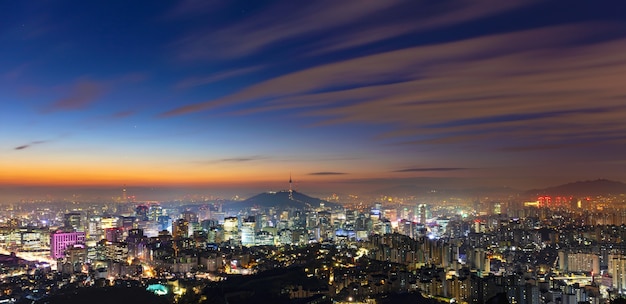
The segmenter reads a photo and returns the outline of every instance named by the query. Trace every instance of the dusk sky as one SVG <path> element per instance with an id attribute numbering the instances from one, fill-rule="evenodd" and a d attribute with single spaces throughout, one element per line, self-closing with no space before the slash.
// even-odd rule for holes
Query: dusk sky
<path id="1" fill-rule="evenodd" d="M 376 190 L 396 185 L 439 185 L 443 187 L 509 187 L 525 189 L 598 178 L 626 181 L 626 7 L 622 1 L 392 1 L 388 0 L 254 1 L 188 1 L 0 1 L 0 192 L 0 198 L 34 197 L 58 186 L 80 194 L 82 188 L 160 187 L 171 189 L 227 189 L 245 192 L 286 188 L 290 173 L 302 192 L 352 192 Z"/>

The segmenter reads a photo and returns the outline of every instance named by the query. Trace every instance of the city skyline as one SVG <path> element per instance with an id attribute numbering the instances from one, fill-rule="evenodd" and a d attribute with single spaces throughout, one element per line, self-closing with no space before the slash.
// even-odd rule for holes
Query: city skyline
<path id="1" fill-rule="evenodd" d="M 1 3 L 0 49 L 4 55 L 0 60 L 0 202 L 24 196 L 41 197 L 53 191 L 78 194 L 127 188 L 158 189 L 179 193 L 217 191 L 249 193 L 266 189 L 287 189 L 290 175 L 304 192 L 365 192 L 401 185 L 418 185 L 457 188 L 485 187 L 540 188 L 574 181 L 604 178 L 626 182 L 626 91 L 620 78 L 626 71 L 626 20 L 617 1 L 600 6 L 584 1 L 562 3 L 555 1 L 460 2 L 454 5 L 411 1 L 316 1 L 303 4 L 286 1 L 254 1 L 208 2 L 192 0 L 168 3 L 136 2 L 85 3 L 69 1 L 43 3 L 13 2 Z"/>

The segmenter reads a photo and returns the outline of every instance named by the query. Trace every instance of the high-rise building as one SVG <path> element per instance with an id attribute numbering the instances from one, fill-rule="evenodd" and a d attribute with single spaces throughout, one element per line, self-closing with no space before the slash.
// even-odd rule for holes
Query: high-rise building
<path id="1" fill-rule="evenodd" d="M 243 246 L 251 246 L 255 245 L 255 236 L 256 234 L 255 229 L 256 223 L 254 215 L 249 217 L 245 218 L 242 223 L 241 232 L 241 242 Z"/>
<path id="2" fill-rule="evenodd" d="M 123 229 L 118 227 L 116 228 L 109 228 L 105 229 L 105 239 L 110 242 L 118 242 L 122 241 L 123 237 Z"/>
<path id="3" fill-rule="evenodd" d="M 148 219 L 149 207 L 144 205 L 140 205 L 135 208 L 135 214 L 138 220 L 143 221 L 147 221 Z"/>
<path id="4" fill-rule="evenodd" d="M 186 238 L 189 237 L 189 223 L 187 220 L 183 219 L 178 219 L 172 226 L 172 235 L 174 239 Z"/>
<path id="5" fill-rule="evenodd" d="M 76 231 L 84 231 L 84 229 L 81 224 L 81 214 L 78 212 L 72 212 L 64 214 L 64 227 L 67 228 L 72 229 Z"/>
<path id="6" fill-rule="evenodd" d="M 159 231 L 161 231 L 166 230 L 172 232 L 172 221 L 170 217 L 165 215 L 163 215 L 157 217 L 158 227 Z"/>
<path id="7" fill-rule="evenodd" d="M 227 241 L 232 240 L 236 242 L 240 241 L 239 235 L 239 231 L 238 218 L 236 217 L 228 217 L 224 219 L 223 230 L 224 228 L 224 241 Z"/>
<path id="8" fill-rule="evenodd" d="M 619 254 L 610 254 L 608 257 L 608 271 L 612 278 L 612 287 L 615 292 L 619 294 L 623 294 L 626 290 L 626 256 Z"/>
<path id="9" fill-rule="evenodd" d="M 182 213 L 182 218 L 186 220 L 187 222 L 192 223 L 197 223 L 198 221 L 198 217 L 196 213 L 191 211 L 190 211 L 187 210 Z"/>
<path id="10" fill-rule="evenodd" d="M 54 259 L 58 259 L 64 257 L 65 251 L 67 248 L 76 244 L 84 244 L 85 240 L 85 232 L 79 231 L 70 231 L 58 230 L 50 233 L 50 257 Z"/>
<path id="11" fill-rule="evenodd" d="M 419 223 L 421 224 L 425 224 L 426 222 L 427 216 L 426 214 L 427 210 L 427 206 L 424 204 L 420 204 L 418 207 L 419 215 L 418 213 Z"/>
<path id="12" fill-rule="evenodd" d="M 497 215 L 503 214 L 502 213 L 502 207 L 500 202 L 495 202 L 493 206 L 493 213 Z"/>
<path id="13" fill-rule="evenodd" d="M 155 204 L 151 204 L 153 205 L 150 205 L 148 215 L 148 220 L 153 221 L 157 221 L 159 217 L 163 215 L 163 208 L 160 206 Z"/>
<path id="14" fill-rule="evenodd" d="M 119 217 L 109 216 L 107 217 L 102 217 L 100 220 L 100 228 L 103 229 L 118 227 L 119 225 Z"/>

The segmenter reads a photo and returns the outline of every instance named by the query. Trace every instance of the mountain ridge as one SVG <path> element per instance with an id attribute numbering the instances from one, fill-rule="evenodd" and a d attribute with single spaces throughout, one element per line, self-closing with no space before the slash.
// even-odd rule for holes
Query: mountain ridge
<path id="1" fill-rule="evenodd" d="M 555 186 L 541 189 L 533 189 L 526 191 L 526 194 L 537 195 L 566 195 L 589 196 L 593 196 L 611 194 L 626 194 L 626 183 L 604 179 L 597 179 L 595 180 L 578 181 Z"/>
<path id="2" fill-rule="evenodd" d="M 270 208 L 272 207 L 284 209 L 297 209 L 318 208 L 323 203 L 325 207 L 335 208 L 340 206 L 339 204 L 330 202 L 317 198 L 312 197 L 296 191 L 292 191 L 291 199 L 288 190 L 282 190 L 284 191 L 270 192 L 266 192 L 260 193 L 242 201 L 231 202 L 223 207 L 229 209 L 242 209 L 255 207 L 260 208 Z"/>

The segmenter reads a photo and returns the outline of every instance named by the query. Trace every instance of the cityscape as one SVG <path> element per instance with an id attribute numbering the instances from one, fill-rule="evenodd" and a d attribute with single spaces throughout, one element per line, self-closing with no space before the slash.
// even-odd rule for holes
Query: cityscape
<path id="1" fill-rule="evenodd" d="M 323 0 L 301 1 L 273 0 L 86 1 L 0 1 L 0 304 L 132 303 L 223 303 L 372 304 L 383 303 L 464 304 L 626 304 L 626 14 L 620 1 L 519 1 Z"/>
<path id="2" fill-rule="evenodd" d="M 294 190 L 291 177 L 284 190 L 261 193 L 247 199 L 210 199 L 166 202 L 138 201 L 124 188 L 107 203 L 26 201 L 4 205 L 0 215 L 0 247 L 2 251 L 2 303 L 62 303 L 86 301 L 99 290 L 145 292 L 131 295 L 139 302 L 188 303 L 258 303 L 260 297 L 269 303 L 388 303 L 392 302 L 459 303 L 603 303 L 617 299 L 626 293 L 626 248 L 622 240 L 626 237 L 626 184 L 605 180 L 579 182 L 556 187 L 500 196 L 468 198 L 443 194 L 402 197 L 362 198 L 356 195 L 345 197 L 334 195 L 325 199 L 314 198 Z M 614 195 L 599 195 L 597 191 L 608 191 Z"/>

